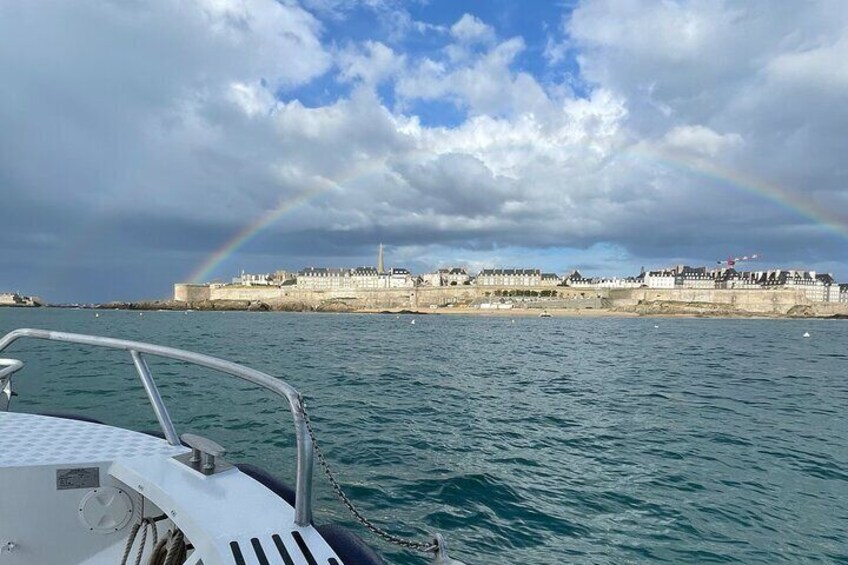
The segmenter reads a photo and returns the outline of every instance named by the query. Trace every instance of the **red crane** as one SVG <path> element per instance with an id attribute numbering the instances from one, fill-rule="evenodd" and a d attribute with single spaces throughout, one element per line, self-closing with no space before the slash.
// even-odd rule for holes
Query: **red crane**
<path id="1" fill-rule="evenodd" d="M 759 258 L 759 254 L 752 254 L 739 257 L 729 257 L 725 260 L 721 260 L 717 261 L 718 266 L 719 265 L 725 266 L 729 268 L 733 268 L 737 263 L 746 261 L 755 260 Z"/>

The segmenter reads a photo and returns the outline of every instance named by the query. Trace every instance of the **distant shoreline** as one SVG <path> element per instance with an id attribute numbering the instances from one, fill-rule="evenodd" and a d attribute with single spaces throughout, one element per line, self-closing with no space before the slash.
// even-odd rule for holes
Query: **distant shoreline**
<path id="1" fill-rule="evenodd" d="M 157 311 L 214 311 L 319 313 L 424 316 L 429 315 L 456 316 L 472 316 L 498 318 L 515 318 L 540 317 L 543 312 L 549 314 L 551 318 L 582 318 L 586 319 L 609 318 L 701 318 L 724 319 L 848 319 L 848 313 L 823 314 L 819 315 L 807 311 L 797 314 L 790 314 L 719 311 L 700 312 L 694 311 L 686 311 L 684 307 L 661 312 L 603 308 L 587 308 L 583 309 L 569 308 L 519 308 L 485 309 L 468 307 L 412 308 L 366 308 L 362 309 L 340 308 L 296 308 L 252 302 L 228 302 L 195 304 L 169 301 L 149 301 L 109 303 L 81 307 L 64 305 L 48 306 L 52 308 L 104 310 Z"/>

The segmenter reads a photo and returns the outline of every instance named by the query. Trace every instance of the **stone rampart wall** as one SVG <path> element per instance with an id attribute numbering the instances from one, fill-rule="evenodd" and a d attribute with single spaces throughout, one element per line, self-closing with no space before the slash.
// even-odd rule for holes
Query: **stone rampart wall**
<path id="1" fill-rule="evenodd" d="M 235 300 L 262 301 L 275 300 L 281 298 L 281 288 L 274 286 L 234 286 L 211 287 L 209 300 Z"/>
<path id="2" fill-rule="evenodd" d="M 802 291 L 791 289 L 770 290 L 756 289 L 660 289 L 641 288 L 637 289 L 612 289 L 610 293 L 611 306 L 615 308 L 630 307 L 640 304 L 660 303 L 696 306 L 700 304 L 708 304 L 722 307 L 727 310 L 750 313 L 785 314 L 797 306 L 804 306 L 812 304 Z"/>
<path id="3" fill-rule="evenodd" d="M 281 287 L 245 286 L 210 287 L 203 285 L 177 284 L 174 288 L 174 300 L 182 302 L 225 301 L 262 302 L 275 306 L 332 310 L 428 308 L 432 306 L 442 307 L 451 304 L 468 306 L 503 298 L 519 305 L 523 302 L 529 307 L 574 309 L 587 308 L 602 308 L 639 313 L 660 313 L 796 315 L 802 311 L 824 316 L 848 313 L 848 305 L 817 303 L 810 302 L 801 290 L 791 289 L 769 290 L 757 289 L 624 289 L 553 287 L 485 287 L 467 286 L 445 287 L 423 287 L 399 289 L 367 289 L 324 291 L 298 289 L 294 286 Z M 557 296 L 552 298 L 495 296 L 496 292 L 515 291 L 557 291 Z"/>
<path id="4" fill-rule="evenodd" d="M 210 287 L 207 285 L 202 285 L 184 284 L 180 283 L 174 285 L 174 300 L 181 302 L 201 302 L 210 298 Z"/>
<path id="5" fill-rule="evenodd" d="M 557 292 L 559 299 L 571 300 L 589 298 L 606 298 L 609 289 L 573 289 L 565 287 L 477 287 L 473 286 L 423 287 L 396 289 L 305 290 L 296 287 L 234 286 L 211 287 L 202 285 L 176 284 L 174 288 L 174 300 L 184 302 L 198 302 L 206 300 L 257 301 L 284 303 L 300 303 L 317 306 L 327 302 L 347 303 L 352 307 L 369 309 L 382 308 L 408 308 L 436 306 L 444 306 L 448 304 L 470 304 L 478 299 L 495 298 L 496 292 L 516 291 Z"/>

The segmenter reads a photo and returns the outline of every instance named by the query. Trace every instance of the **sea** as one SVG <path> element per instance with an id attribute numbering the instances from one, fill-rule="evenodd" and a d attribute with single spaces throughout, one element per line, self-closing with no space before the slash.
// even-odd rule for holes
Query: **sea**
<path id="1" fill-rule="evenodd" d="M 848 563 L 848 320 L 808 320 L 625 318 L 512 318 L 503 316 L 94 311 L 50 309 L 0 309 L 0 331 L 29 327 L 127 338 L 194 350 L 245 364 L 287 381 L 304 394 L 320 446 L 346 492 L 366 517 L 396 535 L 425 541 L 436 531 L 446 536 L 452 556 L 469 564 L 734 563 Z M 293 484 L 295 452 L 290 413 L 280 400 L 243 383 L 197 367 L 151 360 L 151 368 L 179 432 L 197 432 L 226 446 L 231 461 L 255 463 Z M 1 355 L 24 360 L 25 368 L 14 377 L 13 411 L 63 411 L 89 415 L 110 424 L 143 430 L 157 425 L 127 353 L 45 342 L 19 341 Z M 375 540 L 338 502 L 315 465 L 316 522 L 347 524 L 393 564 L 428 564 L 428 557 Z"/>

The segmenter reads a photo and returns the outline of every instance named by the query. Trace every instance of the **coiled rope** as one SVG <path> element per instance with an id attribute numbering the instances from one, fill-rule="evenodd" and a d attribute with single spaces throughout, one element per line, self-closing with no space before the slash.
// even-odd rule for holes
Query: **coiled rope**
<path id="1" fill-rule="evenodd" d="M 179 529 L 171 530 L 159 541 L 156 523 L 159 519 L 148 517 L 133 525 L 128 538 L 120 565 L 127 565 L 129 557 L 139 531 L 141 532 L 134 565 L 140 565 L 147 542 L 148 532 L 148 526 L 152 533 L 152 551 L 146 565 L 176 565 L 185 562 L 187 550 L 184 535 Z"/>

